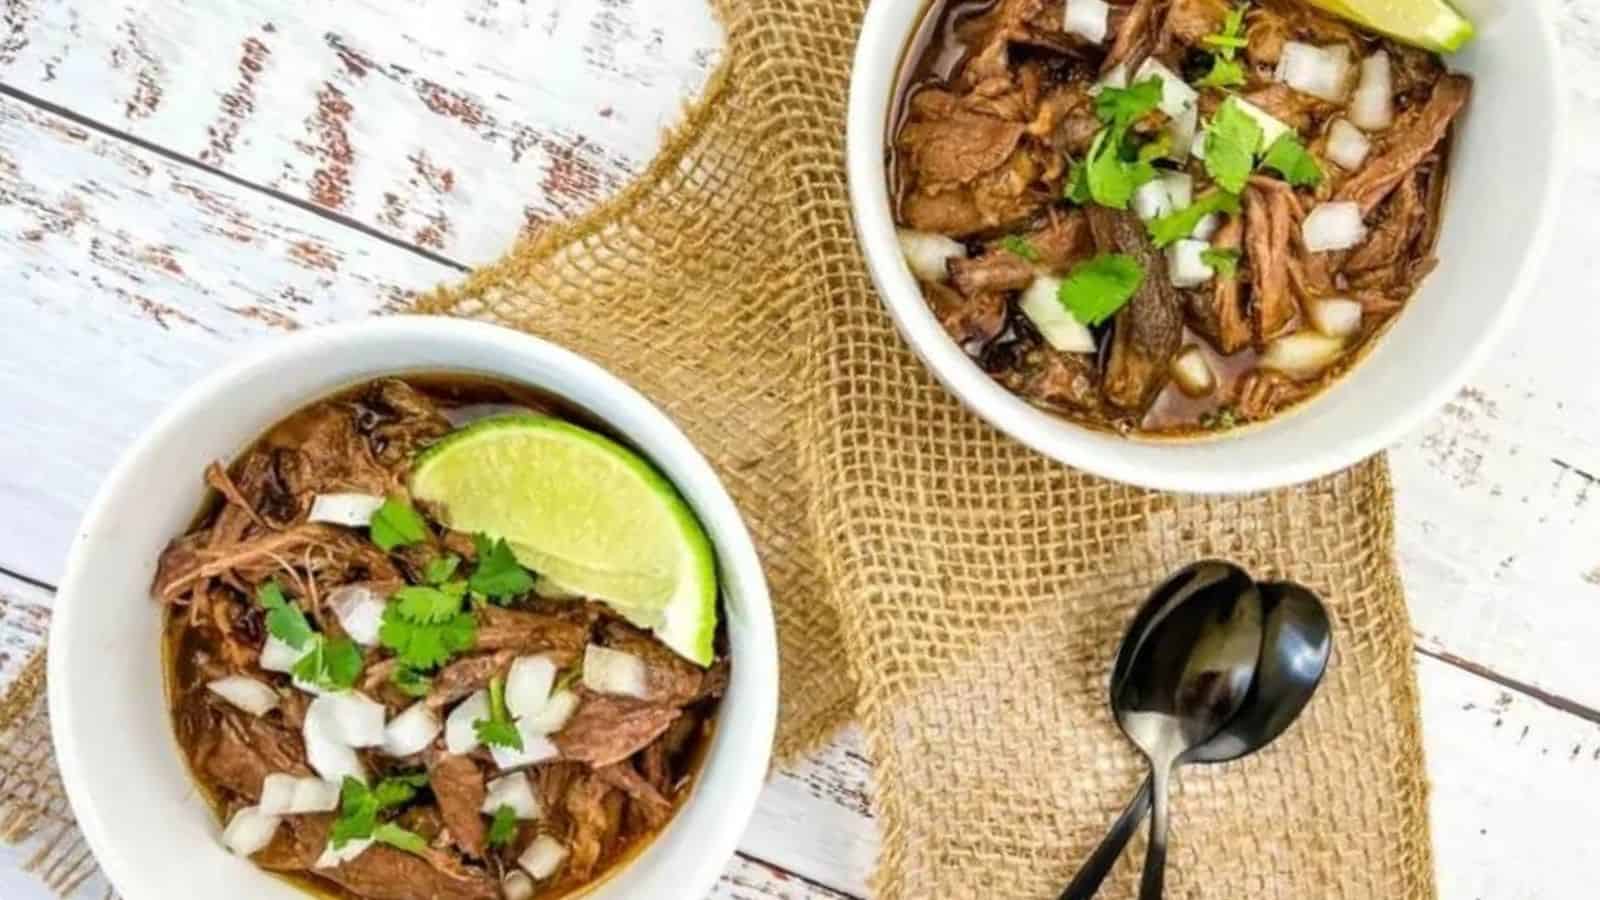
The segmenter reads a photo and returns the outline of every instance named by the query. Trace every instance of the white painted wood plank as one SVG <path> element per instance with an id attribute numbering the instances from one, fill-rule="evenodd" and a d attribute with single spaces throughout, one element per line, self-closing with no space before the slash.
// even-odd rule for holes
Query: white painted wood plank
<path id="1" fill-rule="evenodd" d="M 6 4 L 11 34 L 0 46 L 0 81 L 258 184 L 266 185 L 459 260 L 479 263 L 496 257 L 520 228 L 579 213 L 616 189 L 654 154 L 662 129 L 702 85 L 716 59 L 721 35 L 705 4 L 640 0 L 434 3 L 427 0 L 343 0 L 337 3 L 286 3 L 279 0 L 129 0 L 89 4 L 78 0 L 35 0 Z"/>

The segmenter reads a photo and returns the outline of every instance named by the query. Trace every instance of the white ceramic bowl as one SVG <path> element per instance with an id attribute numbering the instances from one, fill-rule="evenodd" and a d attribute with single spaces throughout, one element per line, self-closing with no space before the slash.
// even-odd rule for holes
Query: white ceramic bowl
<path id="1" fill-rule="evenodd" d="M 232 458 L 287 413 L 338 389 L 376 376 L 414 371 L 455 371 L 490 375 L 538 387 L 596 415 L 655 462 L 694 507 L 717 549 L 734 667 L 717 732 L 692 797 L 667 829 L 641 854 L 589 894 L 595 900 L 705 897 L 730 858 L 757 800 L 768 766 L 777 706 L 777 647 L 767 588 L 754 547 L 736 508 L 710 466 L 673 423 L 644 397 L 597 366 L 563 349 L 513 331 L 457 320 L 403 316 L 318 329 L 275 340 L 238 363 L 207 377 L 179 398 L 126 453 L 98 492 L 76 537 L 55 605 L 49 656 L 49 699 L 57 757 L 77 821 L 112 883 L 126 900 L 170 900 L 181 897 L 302 900 L 306 895 L 227 852 L 218 843 L 219 827 L 199 796 L 176 743 L 164 698 L 160 642 L 161 612 L 149 591 L 158 555 L 169 540 L 187 528 L 204 495 L 201 472 L 208 461 Z"/>
<path id="2" fill-rule="evenodd" d="M 849 101 L 848 166 L 854 216 L 861 245 L 880 294 L 905 338 L 943 383 L 976 413 L 1023 443 L 1062 462 L 1102 476 L 1150 488 L 1195 492 L 1238 492 L 1293 484 L 1348 467 L 1400 439 L 1448 401 L 1484 361 L 1530 293 L 1551 233 L 1564 163 L 1565 94 L 1557 80 L 1560 55 L 1550 3 L 1525 0 L 1456 0 L 1478 26 L 1478 39 L 1448 63 L 1476 79 L 1475 93 L 1456 135 L 1437 269 L 1374 348 L 1340 382 L 1288 415 L 1220 439 L 1188 442 L 1130 440 L 1081 427 L 1029 405 L 991 380 L 945 334 L 929 310 L 896 245 L 885 177 L 885 133 L 899 60 L 929 0 L 872 0 L 857 47 Z"/>

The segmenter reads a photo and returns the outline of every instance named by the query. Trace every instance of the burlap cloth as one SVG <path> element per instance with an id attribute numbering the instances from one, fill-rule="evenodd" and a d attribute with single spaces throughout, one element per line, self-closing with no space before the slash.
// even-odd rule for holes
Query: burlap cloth
<path id="1" fill-rule="evenodd" d="M 822 741 L 853 714 L 868 735 L 883 846 L 872 894 L 882 900 L 1054 897 L 1145 774 L 1106 710 L 1106 678 L 1121 631 L 1147 590 L 1171 569 L 1203 556 L 1230 556 L 1261 575 L 1293 577 L 1323 592 L 1337 614 L 1336 655 L 1324 688 L 1302 720 L 1271 750 L 1237 764 L 1185 772 L 1177 798 L 1168 893 L 1174 898 L 1432 898 L 1434 891 L 1409 626 L 1394 559 L 1392 493 L 1381 459 L 1298 489 L 1227 499 L 1161 495 L 1106 482 L 1043 459 L 988 428 L 939 387 L 899 339 L 875 296 L 851 233 L 843 163 L 845 95 L 861 0 L 717 0 L 729 44 L 723 64 L 647 173 L 618 197 L 582 221 L 543 230 L 461 285 L 421 299 L 418 310 L 482 318 L 544 335 L 600 361 L 664 406 L 714 462 L 746 516 L 762 551 L 779 613 L 783 680 L 780 753 L 786 757 Z M 0 828 L 38 842 L 34 863 L 56 887 L 70 887 L 94 866 L 71 826 L 49 763 L 42 704 L 32 701 L 43 670 L 33 665 L 9 698 L 11 732 L 1 737 Z M 1102 897 L 1132 896 L 1139 852 L 1126 856 Z"/>

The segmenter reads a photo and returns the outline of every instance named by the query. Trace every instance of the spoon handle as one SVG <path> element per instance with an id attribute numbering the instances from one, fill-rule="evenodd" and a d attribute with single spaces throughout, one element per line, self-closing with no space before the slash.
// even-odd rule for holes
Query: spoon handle
<path id="1" fill-rule="evenodd" d="M 1099 845 L 1060 896 L 1059 900 L 1090 900 L 1097 892 L 1149 810 L 1151 801 L 1153 779 L 1148 775 L 1132 800 L 1115 821 Z"/>
<path id="2" fill-rule="evenodd" d="M 1139 900 L 1161 900 L 1164 888 L 1164 874 L 1167 852 L 1169 813 L 1169 785 L 1174 767 L 1172 760 L 1153 766 L 1153 796 L 1150 838 L 1140 887 Z"/>

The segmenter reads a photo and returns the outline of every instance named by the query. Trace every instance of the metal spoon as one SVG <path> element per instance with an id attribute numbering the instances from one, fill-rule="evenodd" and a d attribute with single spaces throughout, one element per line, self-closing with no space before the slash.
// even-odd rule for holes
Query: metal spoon
<path id="1" fill-rule="evenodd" d="M 1293 583 L 1269 583 L 1259 585 L 1264 605 L 1265 637 L 1255 679 L 1237 714 L 1218 733 L 1192 752 L 1190 761 L 1210 764 L 1231 761 L 1260 750 L 1281 735 L 1306 707 L 1325 672 L 1332 648 L 1331 625 L 1326 609 L 1313 592 Z M 1062 895 L 1059 900 L 1088 900 L 1093 897 L 1150 809 L 1153 779 L 1149 776 Z"/>

